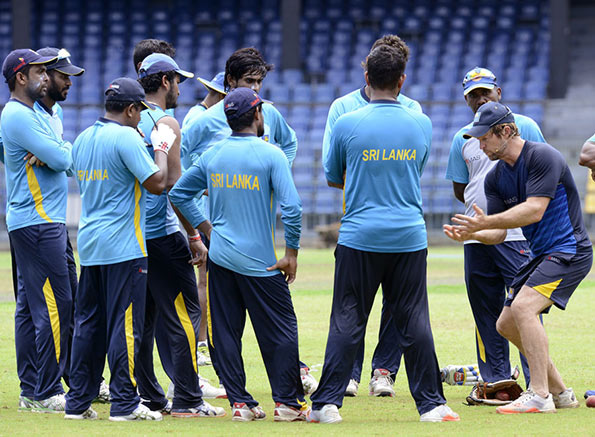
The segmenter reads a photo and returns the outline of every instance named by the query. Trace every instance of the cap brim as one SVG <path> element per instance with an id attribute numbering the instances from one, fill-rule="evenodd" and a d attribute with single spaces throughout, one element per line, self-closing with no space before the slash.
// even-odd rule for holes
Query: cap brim
<path id="1" fill-rule="evenodd" d="M 56 56 L 42 56 L 40 57 L 34 61 L 30 62 L 28 62 L 28 64 L 33 65 L 37 65 L 46 64 L 57 60 L 59 58 Z"/>
<path id="2" fill-rule="evenodd" d="M 156 106 L 144 100 L 141 100 L 140 103 L 146 107 L 151 110 L 155 110 L 156 108 Z"/>
<path id="3" fill-rule="evenodd" d="M 60 72 L 67 75 L 72 76 L 78 76 L 82 75 L 85 71 L 85 69 L 71 64 L 68 64 L 70 65 L 54 68 L 51 69 L 51 70 Z"/>
<path id="4" fill-rule="evenodd" d="M 223 88 L 220 87 L 212 82 L 197 76 L 197 80 L 202 83 L 205 87 L 209 89 L 224 95 L 227 95 Z"/>
<path id="5" fill-rule="evenodd" d="M 181 76 L 180 82 L 182 82 L 188 78 L 193 78 L 194 76 L 194 74 L 190 72 L 185 71 L 180 69 L 174 71 Z"/>
<path id="6" fill-rule="evenodd" d="M 488 133 L 489 129 L 490 131 L 491 126 L 478 125 L 473 127 L 462 135 L 464 139 L 474 138 L 478 138 L 483 136 Z"/>
<path id="7" fill-rule="evenodd" d="M 464 96 L 465 96 L 469 93 L 475 89 L 479 88 L 490 89 L 490 90 L 496 88 L 496 84 L 481 83 L 477 83 L 472 85 L 468 88 L 464 90 Z"/>

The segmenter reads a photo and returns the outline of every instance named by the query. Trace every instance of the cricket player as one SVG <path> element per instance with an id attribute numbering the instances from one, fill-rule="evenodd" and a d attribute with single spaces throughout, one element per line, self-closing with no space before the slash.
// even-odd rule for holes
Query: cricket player
<path id="1" fill-rule="evenodd" d="M 182 127 L 189 123 L 191 119 L 205 111 L 212 106 L 220 102 L 224 98 L 227 93 L 225 91 L 224 84 L 225 72 L 223 71 L 216 74 L 211 81 L 198 77 L 197 80 L 203 84 L 208 91 L 207 96 L 202 101 L 191 108 L 183 119 Z"/>
<path id="2" fill-rule="evenodd" d="M 401 51 L 390 46 L 382 45 L 372 51 L 367 59 L 366 83 L 370 88 L 370 102 L 367 106 L 341 116 L 334 125 L 325 164 L 325 172 L 329 186 L 345 189 L 345 209 L 336 250 L 335 279 L 330 326 L 322 374 L 318 388 L 311 397 L 313 406 L 308 421 L 334 424 L 342 421 L 339 412 L 352 371 L 356 353 L 363 339 L 368 318 L 378 286 L 382 285 L 384 296 L 391 312 L 397 335 L 393 341 L 403 350 L 410 388 L 422 421 L 458 421 L 460 417 L 448 407 L 444 398 L 429 318 L 426 282 L 427 237 L 421 202 L 420 178 L 429 156 L 431 140 L 431 123 L 428 117 L 398 103 L 397 98 L 404 81 L 405 60 Z"/>
<path id="3" fill-rule="evenodd" d="M 113 81 L 106 90 L 105 115 L 79 135 L 74 144 L 72 154 L 75 173 L 81 191 L 82 207 L 78 236 L 78 246 L 81 268 L 80 282 L 75 304 L 75 329 L 72 347 L 71 388 L 67 396 L 65 419 L 96 419 L 98 414 L 91 408 L 91 402 L 97 395 L 107 352 L 110 369 L 111 421 L 150 420 L 162 420 L 162 415 L 142 405 L 136 389 L 135 370 L 144 321 L 147 280 L 147 254 L 145 238 L 145 209 L 146 190 L 157 195 L 162 193 L 166 186 L 168 176 L 167 155 L 175 140 L 175 134 L 168 126 L 162 125 L 152 133 L 151 142 L 155 152 L 154 162 L 145 149 L 145 144 L 137 129 L 142 109 L 153 106 L 146 102 L 143 88 L 134 79 L 120 78 Z"/>
<path id="4" fill-rule="evenodd" d="M 29 48 L 11 51 L 4 60 L 3 71 L 11 95 L 2 112 L 0 123 L 3 142 L 7 195 L 6 222 L 11 245 L 14 250 L 18 274 L 22 280 L 18 290 L 15 314 L 15 341 L 18 373 L 21 390 L 19 405 L 20 411 L 55 412 L 64 411 L 64 391 L 60 381 L 68 359 L 69 330 L 72 314 L 72 297 L 66 251 L 66 225 L 67 178 L 66 172 L 72 165 L 71 144 L 60 139 L 34 109 L 35 102 L 47 95 L 49 80 L 45 65 L 56 60 L 56 56 L 43 56 Z M 46 165 L 39 166 L 28 163 L 33 155 Z"/>
<path id="5" fill-rule="evenodd" d="M 176 137 L 168 155 L 168 178 L 166 189 L 158 195 L 148 194 L 147 201 L 146 238 L 148 257 L 148 291 L 156 305 L 146 308 L 145 323 L 160 316 L 161 326 L 169 334 L 174 373 L 174 391 L 173 404 L 169 406 L 162 389 L 153 377 L 152 360 L 140 360 L 137 369 L 139 392 L 142 398 L 150 401 L 148 407 L 153 410 L 171 409 L 172 417 L 205 417 L 226 415 L 224 409 L 211 406 L 202 400 L 202 393 L 199 385 L 197 355 L 197 338 L 201 315 L 195 274 L 192 266 L 193 258 L 199 266 L 206 261 L 207 250 L 198 233 L 180 214 L 181 221 L 188 234 L 188 242 L 179 229 L 178 218 L 167 197 L 167 192 L 181 176 L 180 151 L 180 127 L 176 119 L 164 113 L 166 109 L 174 109 L 177 105 L 180 83 L 194 74 L 181 70 L 172 58 L 164 54 L 154 53 L 145 58 L 139 69 L 139 83 L 143 86 L 147 99 L 155 106 L 154 110 L 148 109 L 142 110 L 139 128 L 147 142 L 153 131 L 164 125 L 172 129 Z M 153 331 L 143 334 L 143 342 L 154 343 Z M 210 230 L 210 224 L 206 219 L 200 225 L 206 233 Z M 154 156 L 153 145 L 148 141 L 148 151 Z"/>
<path id="6" fill-rule="evenodd" d="M 390 312 L 386 306 L 386 302 L 383 298 L 383 304 L 378 343 L 373 356 L 371 378 L 369 385 L 369 394 L 373 396 L 395 396 L 393 384 L 400 365 L 402 353 L 398 346 L 393 342 L 396 335 L 396 329 L 391 320 Z M 322 152 L 323 164 L 328 153 L 332 129 L 338 118 L 343 114 L 357 110 L 367 105 L 370 100 L 370 85 L 365 86 L 335 100 L 330 107 L 324 134 Z M 356 396 L 360 381 L 364 355 L 364 342 L 363 340 L 358 350 L 351 377 L 345 393 L 346 396 Z M 387 45 L 400 51 L 406 63 L 409 56 L 409 49 L 405 42 L 396 35 L 385 35 L 373 44 L 371 51 L 381 45 Z M 399 92 L 397 99 L 399 104 L 422 113 L 421 104 Z M 365 61 L 363 62 L 364 70 L 368 68 Z"/>
<path id="7" fill-rule="evenodd" d="M 224 111 L 233 135 L 208 149 L 200 158 L 181 178 L 170 192 L 170 198 L 195 227 L 204 219 L 192 198 L 207 188 L 209 208 L 213 226 L 210 239 L 208 299 L 210 319 L 209 334 L 214 359 L 232 407 L 232 421 L 247 421 L 264 419 L 265 413 L 245 387 L 246 379 L 241 353 L 241 339 L 248 310 L 256 335 L 272 389 L 272 397 L 275 402 L 274 421 L 305 421 L 307 408 L 301 383 L 298 350 L 297 322 L 288 286 L 295 279 L 301 227 L 301 203 L 294 184 L 286 157 L 282 151 L 261 139 L 264 132 L 264 115 L 263 102 L 255 91 L 241 86 L 231 91 L 224 99 Z M 285 257 L 277 259 L 275 252 L 276 201 L 280 202 L 286 242 Z"/>
<path id="8" fill-rule="evenodd" d="M 592 247 L 582 219 L 580 199 L 571 173 L 562 155 L 550 145 L 526 140 L 521 137 L 513 115 L 509 108 L 497 102 L 487 102 L 478 109 L 472 127 L 464 134 L 464 138 L 477 137 L 481 149 L 491 161 L 499 161 L 485 177 L 485 192 L 487 200 L 487 215 L 479 205 L 474 205 L 475 216 L 458 214 L 452 219 L 455 225 L 444 225 L 446 235 L 458 241 L 473 239 L 486 244 L 499 244 L 505 240 L 508 229 L 521 228 L 531 248 L 531 260 L 521 267 L 513 281 L 497 325 L 498 332 L 518 347 L 528 360 L 531 376 L 531 385 L 516 401 L 498 408 L 497 412 L 503 414 L 556 412 L 556 408 L 577 407 L 578 403 L 572 389 L 566 387 L 548 352 L 548 338 L 539 317 L 541 313 L 546 312 L 554 305 L 563 310 L 574 291 L 592 267 Z"/>
<path id="9" fill-rule="evenodd" d="M 485 245 L 478 241 L 469 240 L 464 243 L 465 277 L 468 297 L 476 325 L 476 350 L 480 374 L 484 382 L 493 382 L 510 378 L 511 372 L 508 341 L 496 331 L 496 322 L 502 310 L 507 292 L 519 268 L 530 259 L 531 250 L 521 230 L 517 228 L 508 230 L 505 241 L 497 245 Z M 479 141 L 473 137 L 465 139 L 464 135 L 472 126 L 471 122 L 458 131 L 453 138 L 445 178 L 452 181 L 455 197 L 465 204 L 466 215 L 474 215 L 473 203 L 486 210 L 486 203 L 484 181 L 487 174 L 496 164 L 481 151 Z M 474 115 L 486 102 L 499 102 L 502 97 L 502 91 L 493 72 L 485 68 L 476 67 L 466 73 L 462 83 L 464 99 Z M 519 114 L 514 114 L 515 122 L 523 138 L 537 142 L 546 142 L 536 122 L 530 118 Z M 521 354 L 521 360 L 527 385 L 530 381 L 529 370 L 526 360 Z"/>
<path id="10" fill-rule="evenodd" d="M 591 170 L 591 177 L 595 182 L 595 134 L 587 140 L 583 145 L 581 151 L 579 159 L 579 165 L 587 167 Z"/>

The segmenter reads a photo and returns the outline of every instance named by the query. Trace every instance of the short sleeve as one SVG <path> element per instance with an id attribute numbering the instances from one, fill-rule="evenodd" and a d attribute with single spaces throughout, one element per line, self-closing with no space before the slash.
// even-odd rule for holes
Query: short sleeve
<path id="1" fill-rule="evenodd" d="M 462 148 L 465 142 L 464 138 L 462 136 L 461 132 L 458 132 L 453 138 L 450 150 L 449 155 L 445 178 L 454 182 L 462 184 L 469 184 L 469 172 L 463 156 Z"/>
<path id="2" fill-rule="evenodd" d="M 130 128 L 124 128 L 121 135 L 121 139 L 118 143 L 118 152 L 122 160 L 131 173 L 138 179 L 141 184 L 152 175 L 160 170 L 150 156 L 142 139 L 135 131 Z"/>
<path id="3" fill-rule="evenodd" d="M 547 147 L 537 150 L 533 149 L 527 161 L 528 176 L 526 186 L 526 197 L 548 197 L 553 199 L 556 193 L 557 187 L 566 168 L 566 163 L 561 154 L 551 147 Z"/>

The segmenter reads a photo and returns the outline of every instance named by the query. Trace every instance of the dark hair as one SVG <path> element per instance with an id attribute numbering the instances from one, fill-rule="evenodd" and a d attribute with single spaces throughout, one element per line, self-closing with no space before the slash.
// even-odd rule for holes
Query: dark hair
<path id="1" fill-rule="evenodd" d="M 252 73 L 262 75 L 264 78 L 268 72 L 272 70 L 274 66 L 271 64 L 266 63 L 260 52 L 256 48 L 251 47 L 247 48 L 243 48 L 236 51 L 230 56 L 226 63 L 225 70 L 224 87 L 227 89 L 229 85 L 227 78 L 229 74 L 233 79 L 238 80 L 247 73 Z"/>
<path id="2" fill-rule="evenodd" d="M 371 52 L 378 47 L 384 45 L 394 48 L 400 51 L 403 58 L 406 63 L 409 58 L 409 48 L 407 45 L 399 36 L 390 34 L 382 37 L 375 41 L 370 51 Z"/>
<path id="3" fill-rule="evenodd" d="M 114 113 L 117 114 L 121 114 L 128 107 L 132 104 L 139 110 L 145 107 L 139 102 L 129 102 L 115 101 L 111 100 L 109 101 L 105 101 L 105 108 L 106 112 Z"/>
<path id="4" fill-rule="evenodd" d="M 252 125 L 254 119 L 254 115 L 257 108 L 261 107 L 261 103 L 259 105 L 249 110 L 237 118 L 232 120 L 228 119 L 228 123 L 232 131 L 240 131 Z"/>
<path id="5" fill-rule="evenodd" d="M 7 81 L 8 87 L 10 92 L 14 91 L 16 87 L 16 77 L 19 72 L 23 74 L 28 77 L 29 76 L 29 72 L 31 68 L 31 64 L 28 64 L 23 67 L 16 73 L 11 76 Z"/>
<path id="6" fill-rule="evenodd" d="M 134 48 L 133 55 L 134 68 L 138 74 L 138 65 L 148 56 L 153 53 L 160 53 L 165 54 L 173 58 L 176 51 L 172 44 L 164 40 L 152 39 L 144 39 L 137 43 Z"/>
<path id="7" fill-rule="evenodd" d="M 173 83 L 177 74 L 175 71 L 169 71 L 167 72 L 162 72 L 154 73 L 142 78 L 139 78 L 138 81 L 143 88 L 146 94 L 152 93 L 156 92 L 160 88 L 163 75 L 167 78 L 170 83 Z"/>
<path id="8" fill-rule="evenodd" d="M 511 137 L 518 136 L 520 135 L 517 125 L 514 123 L 503 123 L 493 126 L 491 129 L 494 135 L 495 135 L 501 138 L 503 137 L 504 129 L 505 126 L 509 126 L 511 130 Z"/>
<path id="9" fill-rule="evenodd" d="M 370 84 L 373 88 L 381 90 L 387 90 L 395 88 L 403 75 L 406 64 L 401 53 L 396 49 L 382 44 L 371 52 L 367 59 L 368 77 Z"/>

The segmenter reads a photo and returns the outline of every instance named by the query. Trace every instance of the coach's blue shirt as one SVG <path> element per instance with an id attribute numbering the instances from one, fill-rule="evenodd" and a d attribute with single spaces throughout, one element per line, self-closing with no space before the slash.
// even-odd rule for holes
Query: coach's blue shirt
<path id="1" fill-rule="evenodd" d="M 190 108 L 190 109 L 185 116 L 182 123 L 182 128 L 186 127 L 192 119 L 206 111 L 208 109 L 203 105 L 199 103 L 194 106 Z"/>
<path id="2" fill-rule="evenodd" d="M 215 143 L 230 136 L 232 132 L 228 124 L 224 111 L 224 103 L 220 101 L 202 113 L 193 118 L 182 130 L 182 141 L 181 152 L 183 164 L 187 169 L 209 147 Z M 271 104 L 265 102 L 262 106 L 265 131 L 262 139 L 278 146 L 284 153 L 290 165 L 295 158 L 297 150 L 297 138 L 295 133 L 276 108 Z"/>
<path id="3" fill-rule="evenodd" d="M 203 219 L 192 199 L 200 191 L 208 188 L 208 199 L 212 228 L 209 256 L 212 261 L 221 266 L 244 275 L 261 277 L 277 274 L 279 270 L 268 272 L 266 268 L 276 264 L 275 243 L 276 206 L 278 200 L 281 206 L 282 220 L 284 224 L 286 247 L 298 249 L 301 230 L 301 203 L 285 155 L 276 147 L 252 135 L 244 135 L 236 133 L 211 148 L 183 175 L 170 192 L 171 202 L 179 208 L 195 228 Z"/>
<path id="4" fill-rule="evenodd" d="M 341 185 L 345 173 L 344 194 L 344 214 L 339 235 L 339 244 L 363 251 L 392 253 L 417 251 L 427 247 L 426 227 L 423 216 L 420 178 L 429 156 L 432 132 L 430 119 L 426 115 L 408 108 L 397 102 L 388 100 L 377 100 L 360 109 L 346 114 L 338 119 L 332 131 L 330 145 L 325 165 L 326 180 Z"/>
<path id="5" fill-rule="evenodd" d="M 4 149 L 7 201 L 6 220 L 8 232 L 28 226 L 52 222 L 65 223 L 67 195 L 67 177 L 65 172 L 72 165 L 71 144 L 56 137 L 55 133 L 34 109 L 15 99 L 10 99 L 4 107 L 0 120 L 0 126 Z M 46 164 L 46 166 L 30 166 L 23 158 L 30 152 Z"/>
<path id="6" fill-rule="evenodd" d="M 324 164 L 328 152 L 332 130 L 338 118 L 342 115 L 359 109 L 367 105 L 371 101 L 365 92 L 365 86 L 335 100 L 331 105 L 327 118 L 323 140 L 322 151 L 322 160 Z M 416 101 L 400 93 L 396 99 L 404 106 L 422 113 L 421 105 Z"/>
<path id="7" fill-rule="evenodd" d="M 581 248 L 592 247 L 583 222 L 580 199 L 573 177 L 561 153 L 548 144 L 526 141 L 516 163 L 512 166 L 501 160 L 497 164 L 488 174 L 485 181 L 485 191 L 488 203 L 488 214 L 495 214 L 504 211 L 524 202 L 530 197 L 548 197 L 552 199 L 548 205 L 541 220 L 536 223 L 521 228 L 530 245 L 533 256 L 557 252 L 574 254 Z"/>
<path id="8" fill-rule="evenodd" d="M 162 237 L 173 233 L 179 231 L 179 225 L 177 217 L 167 197 L 167 190 L 165 190 L 159 195 L 155 195 L 151 193 L 147 192 L 146 205 L 146 239 L 152 239 Z M 159 106 L 155 105 L 155 110 L 146 109 L 141 112 L 141 119 L 138 126 L 139 130 L 143 133 L 147 151 L 154 161 L 154 152 L 150 138 L 152 130 L 160 119 L 169 115 Z"/>
<path id="9" fill-rule="evenodd" d="M 145 149 L 145 145 L 139 133 L 132 128 L 101 117 L 96 123 L 82 132 L 75 141 L 73 148 L 74 167 L 81 193 L 82 209 L 78 234 L 78 248 L 81 266 L 112 264 L 147 256 L 145 245 L 146 190 L 141 186 L 144 181 L 159 170 Z"/>

